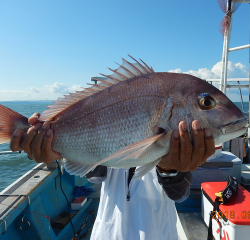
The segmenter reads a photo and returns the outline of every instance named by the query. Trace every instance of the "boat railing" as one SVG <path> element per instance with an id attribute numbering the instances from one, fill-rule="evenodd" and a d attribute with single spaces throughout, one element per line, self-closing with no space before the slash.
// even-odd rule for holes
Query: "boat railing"
<path id="1" fill-rule="evenodd" d="M 239 83 L 242 82 L 249 82 L 249 78 L 229 78 L 228 77 L 227 82 L 238 82 L 235 84 L 227 84 L 227 88 L 249 88 L 249 83 Z M 205 79 L 206 81 L 211 83 L 212 84 L 214 82 L 219 82 L 222 80 L 220 79 Z"/>

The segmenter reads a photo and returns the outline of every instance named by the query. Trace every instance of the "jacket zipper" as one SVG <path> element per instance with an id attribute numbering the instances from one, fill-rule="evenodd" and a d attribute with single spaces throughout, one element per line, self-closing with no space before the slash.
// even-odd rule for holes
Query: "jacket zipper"
<path id="1" fill-rule="evenodd" d="M 130 190 L 128 190 L 127 197 L 127 201 L 130 201 Z"/>

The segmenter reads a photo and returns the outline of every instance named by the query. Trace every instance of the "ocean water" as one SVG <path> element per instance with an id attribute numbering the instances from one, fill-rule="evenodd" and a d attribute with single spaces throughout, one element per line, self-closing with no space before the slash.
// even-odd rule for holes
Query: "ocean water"
<path id="1" fill-rule="evenodd" d="M 22 153 L 20 154 L 14 154 L 0 155 L 0 192 L 10 184 L 12 183 L 28 171 L 37 165 L 35 161 L 28 159 L 27 154 Z M 39 102 L 0 102 L 3 105 L 29 118 L 33 113 L 38 112 L 43 112 L 46 108 L 53 101 L 48 101 L 44 102 L 43 101 Z M 8 143 L 0 145 L 0 151 L 10 151 Z"/>
<path id="2" fill-rule="evenodd" d="M 20 177 L 38 164 L 32 160 L 28 159 L 27 155 L 24 153 L 20 154 L 16 154 L 0 155 L 0 191 L 1 191 Z M 36 102 L 0 102 L 3 105 L 29 118 L 34 112 L 40 112 L 40 113 L 44 111 L 48 105 L 52 103 L 52 101 L 48 102 Z M 0 151 L 10 151 L 8 143 L 0 145 Z M 248 102 L 244 102 L 244 111 L 247 112 L 249 108 Z M 235 103 L 241 110 L 241 103 L 237 102 Z"/>

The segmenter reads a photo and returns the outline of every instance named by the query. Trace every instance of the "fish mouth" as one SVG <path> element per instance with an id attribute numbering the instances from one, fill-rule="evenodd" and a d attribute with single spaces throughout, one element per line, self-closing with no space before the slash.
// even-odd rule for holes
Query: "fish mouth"
<path id="1" fill-rule="evenodd" d="M 237 121 L 226 124 L 219 127 L 221 131 L 223 134 L 227 134 L 232 133 L 236 131 L 245 129 L 245 127 L 248 123 L 248 122 L 247 118 L 241 118 L 243 119 L 237 120 Z"/>

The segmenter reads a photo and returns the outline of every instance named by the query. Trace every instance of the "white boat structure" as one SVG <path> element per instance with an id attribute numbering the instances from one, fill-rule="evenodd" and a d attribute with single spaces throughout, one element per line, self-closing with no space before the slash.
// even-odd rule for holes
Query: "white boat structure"
<path id="1" fill-rule="evenodd" d="M 0 240 L 56 240 L 79 239 L 89 239 L 97 210 L 98 209 L 100 185 L 94 185 L 90 183 L 85 179 L 70 175 L 64 171 L 61 162 L 59 161 L 51 164 L 39 164 L 1 192 L 0 195 Z M 190 196 L 187 200 L 182 203 L 176 203 L 178 214 L 177 227 L 180 240 L 200 240 L 207 239 L 208 228 L 203 219 L 201 214 L 202 210 L 201 198 L 202 194 L 200 187 L 201 182 L 205 181 L 226 181 L 226 177 L 229 175 L 235 176 L 248 191 L 250 190 L 250 154 L 248 154 L 247 164 L 242 164 L 242 160 L 230 152 L 230 146 L 229 142 L 223 145 L 223 151 L 218 149 L 216 155 L 212 157 L 203 165 L 193 172 L 194 180 Z M 237 79 L 227 79 L 227 72 L 228 56 L 229 52 L 243 49 L 250 48 L 250 44 L 239 47 L 229 48 L 232 24 L 231 23 L 224 37 L 221 79 L 205 79 L 209 82 L 219 82 L 221 91 L 225 93 L 227 88 L 249 88 L 249 78 Z M 250 3 L 250 0 L 228 0 L 226 14 L 230 19 L 232 23 L 234 5 L 241 1 L 243 4 Z M 73 194 L 75 186 L 85 186 L 87 189 L 92 188 L 96 191 L 91 194 L 77 196 Z M 71 210 L 70 203 L 77 197 L 83 197 L 87 198 L 86 203 L 78 210 Z M 249 239 L 249 234 L 240 238 L 234 238 L 222 233 L 219 239 L 229 240 L 236 239 Z M 248 152 L 250 152 L 250 141 L 248 138 Z M 237 84 L 230 84 L 230 82 L 237 82 Z M 248 136 L 250 136 L 250 131 L 248 127 Z M 245 209 L 250 212 L 250 202 L 249 209 Z"/>
<path id="2" fill-rule="evenodd" d="M 248 125 L 248 133 L 245 137 L 245 141 L 247 141 L 248 155 L 245 159 L 245 164 L 243 164 L 242 160 L 229 152 L 241 147 L 242 149 L 242 138 L 233 139 L 234 149 L 232 149 L 232 141 L 229 141 L 223 144 L 223 152 L 218 156 L 208 160 L 205 165 L 209 163 L 211 166 L 203 166 L 197 169 L 193 174 L 195 182 L 210 182 L 212 177 L 215 182 L 226 181 L 226 176 L 230 175 L 236 177 L 239 183 L 250 192 L 250 129 Z M 203 218 L 205 218 L 203 212 L 206 212 L 206 205 L 203 204 L 202 197 L 202 193 L 201 189 L 193 188 L 189 198 L 181 204 L 176 204 L 179 218 L 180 221 L 177 222 L 177 227 L 179 230 L 179 238 L 185 240 L 194 240 L 207 239 L 208 235 L 208 227 L 205 223 Z M 219 83 L 219 89 L 226 94 L 227 89 L 235 88 L 239 88 L 239 95 L 243 111 L 249 120 L 249 109 L 244 109 L 242 96 L 241 92 L 241 88 L 249 88 L 249 78 L 227 78 L 228 61 L 230 52 L 250 48 L 250 44 L 247 45 L 230 48 L 230 41 L 232 30 L 232 25 L 234 5 L 235 4 L 243 3 L 245 5 L 250 2 L 249 0 L 228 0 L 227 3 L 225 14 L 229 19 L 230 23 L 229 28 L 224 33 L 224 37 L 222 59 L 221 79 L 204 79 L 208 82 L 212 83 Z M 219 233 L 214 233 L 214 239 L 232 240 L 233 239 L 249 239 L 250 227 L 250 220 L 248 226 L 248 236 L 243 230 L 239 230 L 245 235 L 234 236 L 227 228 L 229 224 L 224 221 L 221 228 L 218 228 Z M 204 178 L 199 180 L 199 170 L 203 173 Z M 249 202 L 247 211 L 250 213 L 250 202 Z M 233 228 L 235 234 L 235 225 Z M 239 150 L 235 152 L 239 154 Z M 210 174 L 210 178 L 204 176 L 208 176 Z"/>

